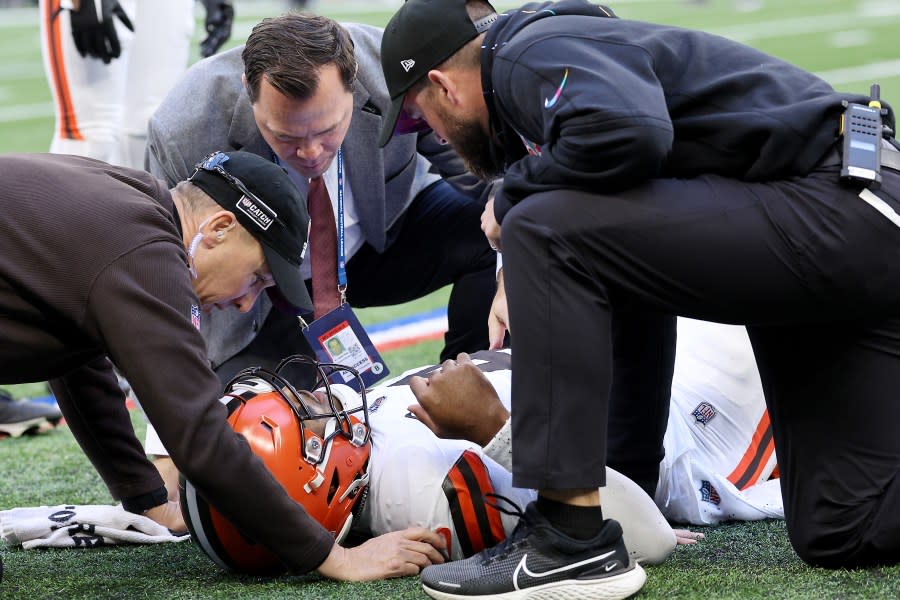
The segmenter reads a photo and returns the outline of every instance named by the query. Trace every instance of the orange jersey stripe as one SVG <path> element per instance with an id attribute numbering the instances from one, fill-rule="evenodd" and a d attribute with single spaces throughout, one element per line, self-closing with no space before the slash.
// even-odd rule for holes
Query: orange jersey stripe
<path id="1" fill-rule="evenodd" d="M 59 117 L 59 129 L 58 134 L 62 139 L 79 140 L 85 140 L 78 127 L 66 73 L 60 22 L 61 17 L 60 0 L 48 0 L 45 4 L 45 11 L 42 17 L 45 21 L 46 41 L 52 77 L 51 84 L 53 88 Z"/>
<path id="2" fill-rule="evenodd" d="M 740 462 L 727 479 L 738 488 L 742 490 L 756 483 L 771 456 L 774 451 L 774 440 L 768 411 L 765 410 L 752 436 L 751 441 Z"/>

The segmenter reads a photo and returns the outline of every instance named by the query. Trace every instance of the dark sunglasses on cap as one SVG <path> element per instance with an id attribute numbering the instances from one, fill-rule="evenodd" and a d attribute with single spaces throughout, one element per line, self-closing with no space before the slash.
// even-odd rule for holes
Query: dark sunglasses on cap
<path id="1" fill-rule="evenodd" d="M 207 157 L 195 166 L 195 171 L 187 181 L 190 181 L 198 171 L 202 170 L 216 173 L 226 180 L 226 182 L 243 195 L 259 205 L 266 206 L 263 201 L 246 187 L 242 181 L 224 169 L 225 168 L 221 165 L 230 159 L 224 152 L 215 152 Z"/>
<path id="2" fill-rule="evenodd" d="M 394 131 L 394 135 L 400 135 L 425 131 L 429 131 L 431 128 L 424 119 L 411 117 L 405 109 L 402 109 L 398 117 Z"/>

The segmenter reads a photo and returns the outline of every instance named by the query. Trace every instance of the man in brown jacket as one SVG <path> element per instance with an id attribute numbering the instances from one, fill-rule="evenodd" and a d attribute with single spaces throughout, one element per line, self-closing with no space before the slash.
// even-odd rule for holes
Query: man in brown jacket
<path id="1" fill-rule="evenodd" d="M 268 547 L 293 573 L 313 571 L 335 579 L 362 580 L 414 574 L 428 564 L 441 561 L 442 539 L 421 527 L 377 538 L 349 550 L 336 545 L 330 534 L 291 499 L 240 437 L 227 426 L 225 408 L 218 402 L 220 383 L 210 366 L 199 330 L 201 319 L 213 308 L 231 306 L 247 311 L 263 289 L 276 284 L 284 297 L 298 307 L 309 308 L 310 300 L 298 269 L 305 253 L 308 221 L 304 200 L 282 168 L 253 154 L 235 152 L 213 154 L 199 165 L 192 176 L 171 190 L 148 174 L 80 157 L 52 155 L 0 155 L 0 384 L 49 380 L 72 432 L 114 496 L 129 512 L 142 513 L 173 529 L 185 528 L 176 504 L 168 502 L 161 478 L 136 438 L 113 369 L 114 364 L 129 381 L 178 468 L 210 502 L 248 536 Z"/>

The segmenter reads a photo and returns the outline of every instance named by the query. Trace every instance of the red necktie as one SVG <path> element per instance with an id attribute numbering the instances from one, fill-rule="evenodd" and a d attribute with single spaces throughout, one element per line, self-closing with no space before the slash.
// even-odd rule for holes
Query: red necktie
<path id="1" fill-rule="evenodd" d="M 308 195 L 308 211 L 310 218 L 310 240 L 314 315 L 316 319 L 338 307 L 341 303 L 337 280 L 337 245 L 336 226 L 331 202 L 322 177 L 317 177 L 310 180 Z"/>

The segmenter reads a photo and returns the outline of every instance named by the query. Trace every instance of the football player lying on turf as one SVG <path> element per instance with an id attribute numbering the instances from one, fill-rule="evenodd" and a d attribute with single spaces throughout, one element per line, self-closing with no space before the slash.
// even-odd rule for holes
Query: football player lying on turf
<path id="1" fill-rule="evenodd" d="M 368 536 L 404 528 L 403 523 L 416 523 L 445 535 L 451 559 L 463 558 L 503 539 L 515 528 L 520 512 L 535 496 L 533 491 L 512 488 L 510 471 L 490 458 L 476 442 L 439 439 L 408 412 L 407 407 L 416 400 L 407 382 L 422 370 L 415 370 L 362 396 L 346 385 L 329 384 L 325 390 L 326 375 L 319 378 L 323 386 L 314 392 L 295 389 L 278 374 L 262 369 L 245 369 L 227 387 L 222 401 L 229 407 L 229 421 L 291 495 L 341 543 L 353 522 L 356 533 Z M 183 513 L 196 542 L 220 566 L 232 570 L 266 574 L 283 570 L 273 555 L 239 533 L 199 496 L 188 481 L 179 490 Z M 605 492 L 610 499 L 610 510 L 626 523 L 634 559 L 653 564 L 666 559 L 676 544 L 676 535 L 651 500 L 638 486 L 612 470 Z M 452 389 L 481 391 L 471 403 L 505 410 L 490 381 L 508 390 L 510 354 L 503 351 L 477 353 L 473 359 L 462 353 L 457 361 L 445 361 L 445 370 L 430 365 L 433 380 L 447 381 Z M 165 450 L 149 429 L 146 448 L 163 465 Z M 162 469 L 168 486 L 175 489 L 175 471 Z M 683 531 L 681 543 L 692 543 L 702 536 Z M 284 360 L 282 367 L 294 360 L 311 360 L 300 356 Z"/>
<path id="2" fill-rule="evenodd" d="M 370 469 L 369 497 L 360 522 L 374 535 L 414 523 L 447 532 L 453 558 L 476 551 L 500 525 L 506 533 L 515 521 L 472 500 L 481 492 L 494 491 L 523 506 L 534 494 L 511 487 L 509 471 L 508 420 L 510 378 L 508 353 L 486 352 L 411 371 L 368 392 L 373 448 Z M 727 519 L 754 519 L 783 516 L 777 482 L 766 482 L 775 461 L 770 445 L 757 443 L 771 437 L 750 345 L 742 328 L 685 320 L 679 322 L 679 351 L 666 446 L 667 457 L 662 466 L 657 499 L 666 515 L 682 522 L 711 523 Z M 647 562 L 660 562 L 674 546 L 672 533 L 646 495 L 630 481 L 611 469 L 604 497 L 610 499 L 610 510 L 629 525 L 624 531 L 639 540 L 626 545 Z M 333 394 L 340 397 L 347 406 L 359 406 L 359 396 L 345 386 L 331 386 Z M 146 449 L 152 454 L 165 453 L 150 430 Z M 438 440 L 421 423 L 433 429 L 439 436 L 463 438 L 471 441 Z M 254 387 L 254 395 L 270 390 L 271 386 Z M 681 542 L 691 542 L 694 534 L 683 532 Z M 174 472 L 169 471 L 169 489 L 174 491 Z M 744 489 L 740 490 L 730 479 L 738 481 Z"/>

